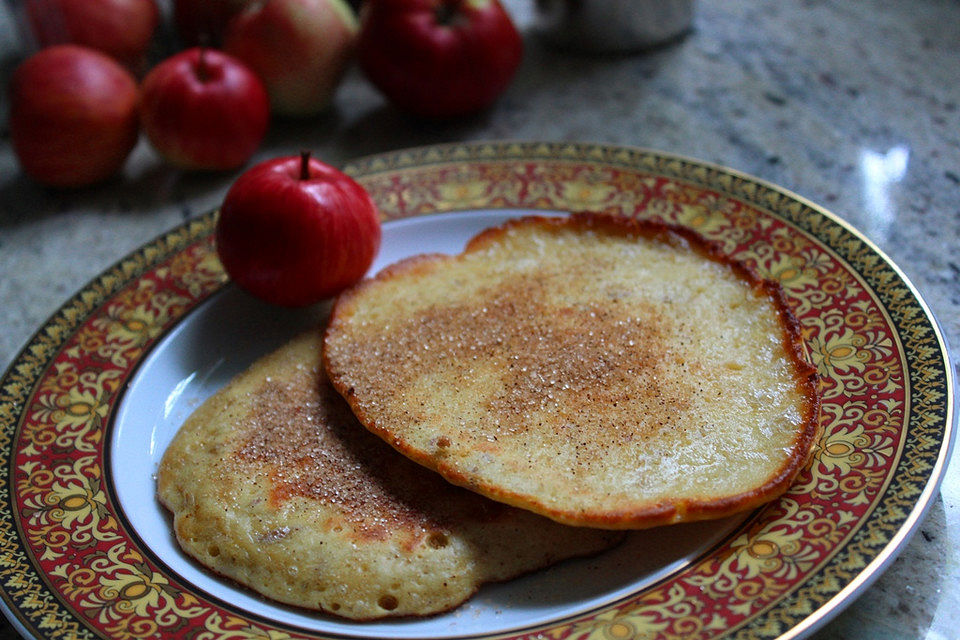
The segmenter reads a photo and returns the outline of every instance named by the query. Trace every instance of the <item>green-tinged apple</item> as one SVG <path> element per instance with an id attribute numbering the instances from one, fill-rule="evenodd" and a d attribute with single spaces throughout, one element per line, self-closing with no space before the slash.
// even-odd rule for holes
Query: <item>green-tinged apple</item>
<path id="1" fill-rule="evenodd" d="M 261 3 L 253 3 L 231 20 L 227 27 L 224 39 L 224 50 L 242 60 L 258 74 L 264 82 L 270 96 L 272 113 L 285 116 L 299 117 L 315 115 L 327 106 L 353 56 L 358 23 L 354 12 L 344 0 L 267 0 Z"/>
<path id="2" fill-rule="evenodd" d="M 147 55 L 159 22 L 159 11 L 155 0 L 25 0 L 25 11 L 32 33 L 40 47 L 69 43 L 90 47 L 103 52 L 135 71 L 141 70 L 146 63 Z"/>
<path id="3" fill-rule="evenodd" d="M 230 188 L 221 207 L 215 234 L 218 254 L 229 276 L 239 286 L 260 299 L 281 306 L 305 306 L 334 295 L 360 280 L 369 268 L 379 248 L 381 233 L 378 210 L 366 190 L 347 175 L 305 153 L 300 156 L 281 157 L 260 163 L 244 172 Z"/>
<path id="4" fill-rule="evenodd" d="M 9 125 L 12 145 L 23 171 L 37 182 L 54 187 L 77 187 L 99 182 L 113 175 L 121 168 L 139 136 L 137 109 L 138 91 L 136 80 L 130 72 L 113 59 L 95 50 L 75 45 L 57 45 L 43 49 L 20 64 L 11 76 Z"/>
<path id="5" fill-rule="evenodd" d="M 522 58 L 523 50 L 522 40 L 510 17 L 497 0 L 367 0 L 361 8 L 358 41 L 358 57 L 361 68 L 374 85 L 395 105 L 418 116 L 444 118 L 466 115 L 488 108 L 508 87 Z"/>
<path id="6" fill-rule="evenodd" d="M 268 97 L 262 81 L 243 62 L 218 50 L 196 47 L 176 54 L 155 66 L 143 80 L 140 112 L 143 130 L 156 150 L 171 163 L 187 170 L 230 170 L 242 166 L 257 149 L 266 133 L 270 118 Z"/>

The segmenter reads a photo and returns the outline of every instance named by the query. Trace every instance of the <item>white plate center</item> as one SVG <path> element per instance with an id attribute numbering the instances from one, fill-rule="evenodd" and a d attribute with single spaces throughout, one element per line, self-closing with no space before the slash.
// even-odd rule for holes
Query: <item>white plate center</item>
<path id="1" fill-rule="evenodd" d="M 109 476 L 121 508 L 131 527 L 157 559 L 189 585 L 228 606 L 282 625 L 323 633 L 376 638 L 447 638 L 507 632 L 546 623 L 590 611 L 625 597 L 682 568 L 733 531 L 742 518 L 633 532 L 624 544 L 595 558 L 570 561 L 503 584 L 488 585 L 462 607 L 448 613 L 428 618 L 369 623 L 355 623 L 274 603 L 208 571 L 181 552 L 172 533 L 170 517 L 155 499 L 155 475 L 160 459 L 180 424 L 208 397 L 261 355 L 272 351 L 300 331 L 317 323 L 317 310 L 282 310 L 262 304 L 230 286 L 189 314 L 155 346 L 134 375 L 119 406 L 109 443 Z M 405 257 L 421 253 L 457 253 L 479 231 L 515 216 L 543 211 L 489 210 L 418 217 L 384 224 L 381 250 L 371 272 Z"/>

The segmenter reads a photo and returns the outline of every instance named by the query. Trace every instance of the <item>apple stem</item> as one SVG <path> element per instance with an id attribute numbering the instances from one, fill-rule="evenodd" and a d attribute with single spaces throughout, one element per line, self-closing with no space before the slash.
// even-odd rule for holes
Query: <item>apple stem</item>
<path id="1" fill-rule="evenodd" d="M 300 180 L 308 180 L 310 177 L 309 167 L 310 151 L 306 150 L 302 150 L 300 153 Z"/>
<path id="2" fill-rule="evenodd" d="M 434 9 L 435 18 L 438 25 L 443 26 L 455 27 L 463 23 L 463 17 L 460 11 L 458 2 L 449 0 L 444 0 Z"/>
<path id="3" fill-rule="evenodd" d="M 200 82 L 203 83 L 207 81 L 209 75 L 206 60 L 207 45 L 200 45 L 198 59 L 196 68 L 197 76 Z"/>

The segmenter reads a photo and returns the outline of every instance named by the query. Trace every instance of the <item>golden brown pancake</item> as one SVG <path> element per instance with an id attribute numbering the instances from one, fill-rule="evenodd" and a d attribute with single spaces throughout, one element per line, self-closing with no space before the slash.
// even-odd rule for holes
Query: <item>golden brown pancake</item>
<path id="1" fill-rule="evenodd" d="M 320 364 L 320 330 L 307 333 L 258 362 L 199 407 L 182 426 L 163 457 L 158 473 L 158 496 L 173 514 L 175 535 L 182 548 L 207 567 L 280 602 L 361 620 L 395 616 L 425 615 L 447 610 L 463 602 L 483 583 L 508 579 L 566 558 L 596 553 L 620 540 L 610 532 L 565 527 L 534 514 L 502 505 L 450 484 L 437 475 L 405 459 L 357 423 L 348 406 L 325 381 Z"/>
<path id="2" fill-rule="evenodd" d="M 330 379 L 364 425 L 409 458 L 480 494 L 569 524 L 613 528 L 636 528 L 723 516 L 756 506 L 783 494 L 805 462 L 818 429 L 819 400 L 816 375 L 801 353 L 797 322 L 788 309 L 779 286 L 762 280 L 691 230 L 659 224 L 587 215 L 562 218 L 527 217 L 478 234 L 458 256 L 426 255 L 401 261 L 339 297 L 325 337 L 324 362 Z"/>

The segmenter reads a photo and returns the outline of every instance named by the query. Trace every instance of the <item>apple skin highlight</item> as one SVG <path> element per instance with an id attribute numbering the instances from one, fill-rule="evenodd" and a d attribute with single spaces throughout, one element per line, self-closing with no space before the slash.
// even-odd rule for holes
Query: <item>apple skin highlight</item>
<path id="1" fill-rule="evenodd" d="M 523 56 L 522 39 L 510 17 L 497 0 L 369 0 L 361 10 L 357 50 L 360 67 L 368 78 L 391 103 L 413 115 L 429 118 L 450 118 L 471 114 L 490 107 L 510 84 Z"/>
<path id="2" fill-rule="evenodd" d="M 247 64 L 263 81 L 270 97 L 271 110 L 274 115 L 301 118 L 315 115 L 327 108 L 353 57 L 358 25 L 356 16 L 344 0 L 272 0 L 265 3 L 253 3 L 229 22 L 224 39 L 224 50 Z"/>
<path id="3" fill-rule="evenodd" d="M 171 56 L 153 68 L 143 81 L 140 113 L 143 130 L 156 150 L 172 164 L 188 170 L 230 170 L 242 166 L 258 148 L 268 129 L 270 118 L 268 95 L 262 81 L 240 60 L 214 49 L 195 47 Z"/>
<path id="4" fill-rule="evenodd" d="M 42 50 L 20 64 L 11 78 L 9 119 L 11 142 L 23 171 L 35 181 L 52 187 L 80 187 L 103 181 L 114 174 L 121 168 L 139 137 L 137 109 L 138 91 L 135 77 L 117 62 L 98 51 L 76 45 L 57 45 Z"/>
<path id="5" fill-rule="evenodd" d="M 296 307 L 305 306 L 335 295 L 360 280 L 369 268 L 380 247 L 381 231 L 378 210 L 365 189 L 347 175 L 305 153 L 266 161 L 254 166 L 239 177 L 228 192 L 221 208 L 216 230 L 217 252 L 227 273 L 236 284 L 256 297 L 279 306 Z"/>

